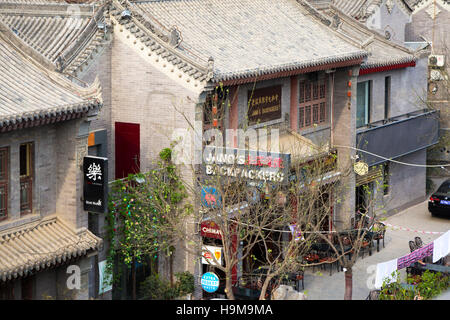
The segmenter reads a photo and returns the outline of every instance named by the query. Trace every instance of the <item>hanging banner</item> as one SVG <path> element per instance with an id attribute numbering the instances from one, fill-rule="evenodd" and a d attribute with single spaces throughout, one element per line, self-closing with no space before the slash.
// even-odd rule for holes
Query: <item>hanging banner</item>
<path id="1" fill-rule="evenodd" d="M 202 263 L 204 264 L 208 264 L 213 266 L 219 264 L 217 265 L 222 265 L 222 247 L 210 246 L 206 246 L 205 244 L 202 249 Z M 218 263 L 215 262 L 214 258 L 216 259 Z"/>
<path id="2" fill-rule="evenodd" d="M 112 274 L 107 274 L 106 271 L 106 260 L 105 260 L 98 263 L 99 277 L 99 293 L 100 295 L 113 289 L 112 284 Z"/>
<path id="3" fill-rule="evenodd" d="M 108 188 L 107 184 L 108 178 L 107 170 L 108 166 L 108 159 L 106 158 L 91 156 L 84 157 L 83 170 L 84 181 L 83 190 L 83 202 L 85 211 L 101 213 L 105 212 L 107 205 L 107 198 Z"/>

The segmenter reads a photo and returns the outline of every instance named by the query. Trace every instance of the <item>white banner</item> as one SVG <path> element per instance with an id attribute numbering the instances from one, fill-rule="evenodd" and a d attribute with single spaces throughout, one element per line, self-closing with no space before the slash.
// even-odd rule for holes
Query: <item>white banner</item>
<path id="1" fill-rule="evenodd" d="M 216 259 L 219 265 L 222 265 L 222 247 L 210 246 L 203 246 L 202 251 L 202 263 L 204 264 L 217 265 L 213 257 Z"/>
<path id="2" fill-rule="evenodd" d="M 99 295 L 100 295 L 111 290 L 112 290 L 112 274 L 106 274 L 106 260 L 105 260 L 98 263 L 99 275 Z"/>

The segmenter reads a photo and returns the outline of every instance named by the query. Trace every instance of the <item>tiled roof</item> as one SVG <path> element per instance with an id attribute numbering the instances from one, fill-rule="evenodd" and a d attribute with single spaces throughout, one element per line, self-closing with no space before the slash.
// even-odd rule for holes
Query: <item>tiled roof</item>
<path id="1" fill-rule="evenodd" d="M 373 14 L 375 10 L 382 4 L 383 0 L 332 0 L 333 4 L 342 11 L 347 14 L 351 16 L 362 20 L 366 19 Z"/>
<path id="2" fill-rule="evenodd" d="M 63 0 L 2 0 L 3 3 L 10 3 L 29 4 L 40 4 L 57 3 L 65 3 L 65 1 Z"/>
<path id="3" fill-rule="evenodd" d="M 432 0 L 405 0 L 409 6 L 413 11 L 419 10 L 425 7 L 430 4 L 432 4 L 435 2 Z M 447 9 L 450 10 L 450 0 L 437 0 L 436 3 L 442 7 Z"/>
<path id="4" fill-rule="evenodd" d="M 97 237 L 85 228 L 74 230 L 65 225 L 62 221 L 55 217 L 50 217 L 13 231 L 10 230 L 0 233 L 0 281 L 4 281 L 27 275 L 28 273 L 41 270 L 64 262 L 72 258 L 76 258 L 84 255 L 89 251 L 98 249 L 102 244 L 102 239 Z"/>
<path id="5" fill-rule="evenodd" d="M 213 71 L 213 80 L 218 81 L 249 77 L 352 60 L 364 57 L 366 53 L 352 45 L 343 41 L 312 12 L 310 7 L 302 1 L 284 0 L 273 1 L 269 0 L 206 0 L 140 1 L 132 2 L 114 0 L 113 5 L 120 10 L 112 11 L 120 21 L 142 37 L 150 36 L 148 42 L 154 41 L 156 33 L 162 34 L 159 38 L 167 37 L 169 43 L 172 32 L 178 32 L 180 41 L 171 47 L 157 43 L 152 45 L 170 58 L 173 52 L 189 57 L 203 66 L 208 66 L 208 58 Z M 127 8 L 131 11 L 132 19 L 119 19 L 123 8 Z"/>
<path id="6" fill-rule="evenodd" d="M 365 21 L 374 14 L 377 9 L 387 1 L 379 0 L 329 0 L 332 4 L 346 14 L 350 15 L 352 17 L 364 22 Z M 408 10 L 407 12 L 411 12 L 410 7 L 407 2 L 407 0 L 391 0 L 393 4 L 396 3 L 402 7 Z M 313 0 L 310 2 L 321 1 L 319 0 Z"/>
<path id="7" fill-rule="evenodd" d="M 59 3 L 63 4 L 70 3 L 91 3 L 99 0 L 96 0 L 48 0 L 2 0 L 3 3 L 12 3 L 31 4 L 47 4 L 52 3 L 50 4 Z"/>
<path id="8" fill-rule="evenodd" d="M 104 23 L 104 6 L 83 5 L 74 5 L 52 1 L 34 0 L 37 2 L 26 1 L 19 4 L 10 2 L 0 3 L 0 20 L 5 24 L 19 37 L 32 48 L 56 66 L 63 72 L 73 75 L 104 43 L 104 30 L 98 29 L 98 23 Z"/>
<path id="9" fill-rule="evenodd" d="M 363 69 L 394 65 L 415 61 L 416 59 L 412 51 L 407 48 L 388 40 L 382 35 L 375 30 L 371 30 L 362 23 L 357 21 L 334 6 L 325 7 L 321 6 L 320 12 L 333 21 L 332 26 L 339 34 L 343 35 L 345 40 L 350 42 L 363 49 L 368 51 L 370 54 L 360 67 Z"/>
<path id="10" fill-rule="evenodd" d="M 0 132 L 12 126 L 31 121 L 40 121 L 64 115 L 64 118 L 75 116 L 93 109 L 98 109 L 101 104 L 101 91 L 98 80 L 89 87 L 84 88 L 76 85 L 58 73 L 47 68 L 34 59 L 32 52 L 24 52 L 28 48 L 0 22 Z"/>

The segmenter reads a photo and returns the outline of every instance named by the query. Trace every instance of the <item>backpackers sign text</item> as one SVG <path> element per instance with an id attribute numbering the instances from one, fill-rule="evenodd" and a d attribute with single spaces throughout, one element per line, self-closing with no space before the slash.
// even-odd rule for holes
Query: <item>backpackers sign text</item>
<path id="1" fill-rule="evenodd" d="M 215 147 L 206 147 L 204 151 L 204 173 L 208 176 L 214 176 L 218 175 L 253 181 L 260 181 L 280 183 L 288 183 L 288 177 L 290 162 L 290 155 L 258 151 L 250 151 L 246 150 Z"/>

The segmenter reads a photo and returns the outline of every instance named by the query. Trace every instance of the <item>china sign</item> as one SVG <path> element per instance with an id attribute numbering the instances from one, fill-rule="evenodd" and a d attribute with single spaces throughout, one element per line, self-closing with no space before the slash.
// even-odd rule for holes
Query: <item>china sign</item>
<path id="1" fill-rule="evenodd" d="M 287 184 L 290 164 L 290 154 L 283 154 L 259 151 L 254 151 L 216 147 L 206 147 L 204 151 L 204 172 L 206 176 L 218 176 L 233 177 L 241 180 L 271 182 Z"/>
<path id="2" fill-rule="evenodd" d="M 274 86 L 248 91 L 248 120 L 250 125 L 269 121 L 273 120 L 280 119 L 282 114 L 281 111 L 281 85 L 277 85 L 279 86 Z"/>
<path id="3" fill-rule="evenodd" d="M 100 213 L 104 213 L 106 208 L 107 192 L 107 182 L 108 178 L 107 175 L 108 159 L 106 158 L 91 156 L 85 156 L 83 165 L 84 185 L 83 196 L 84 210 L 87 211 Z"/>
<path id="4" fill-rule="evenodd" d="M 221 239 L 222 235 L 221 231 L 219 227 L 215 222 L 211 221 L 204 221 L 201 223 L 200 230 L 201 236 L 204 237 L 217 239 Z"/>

